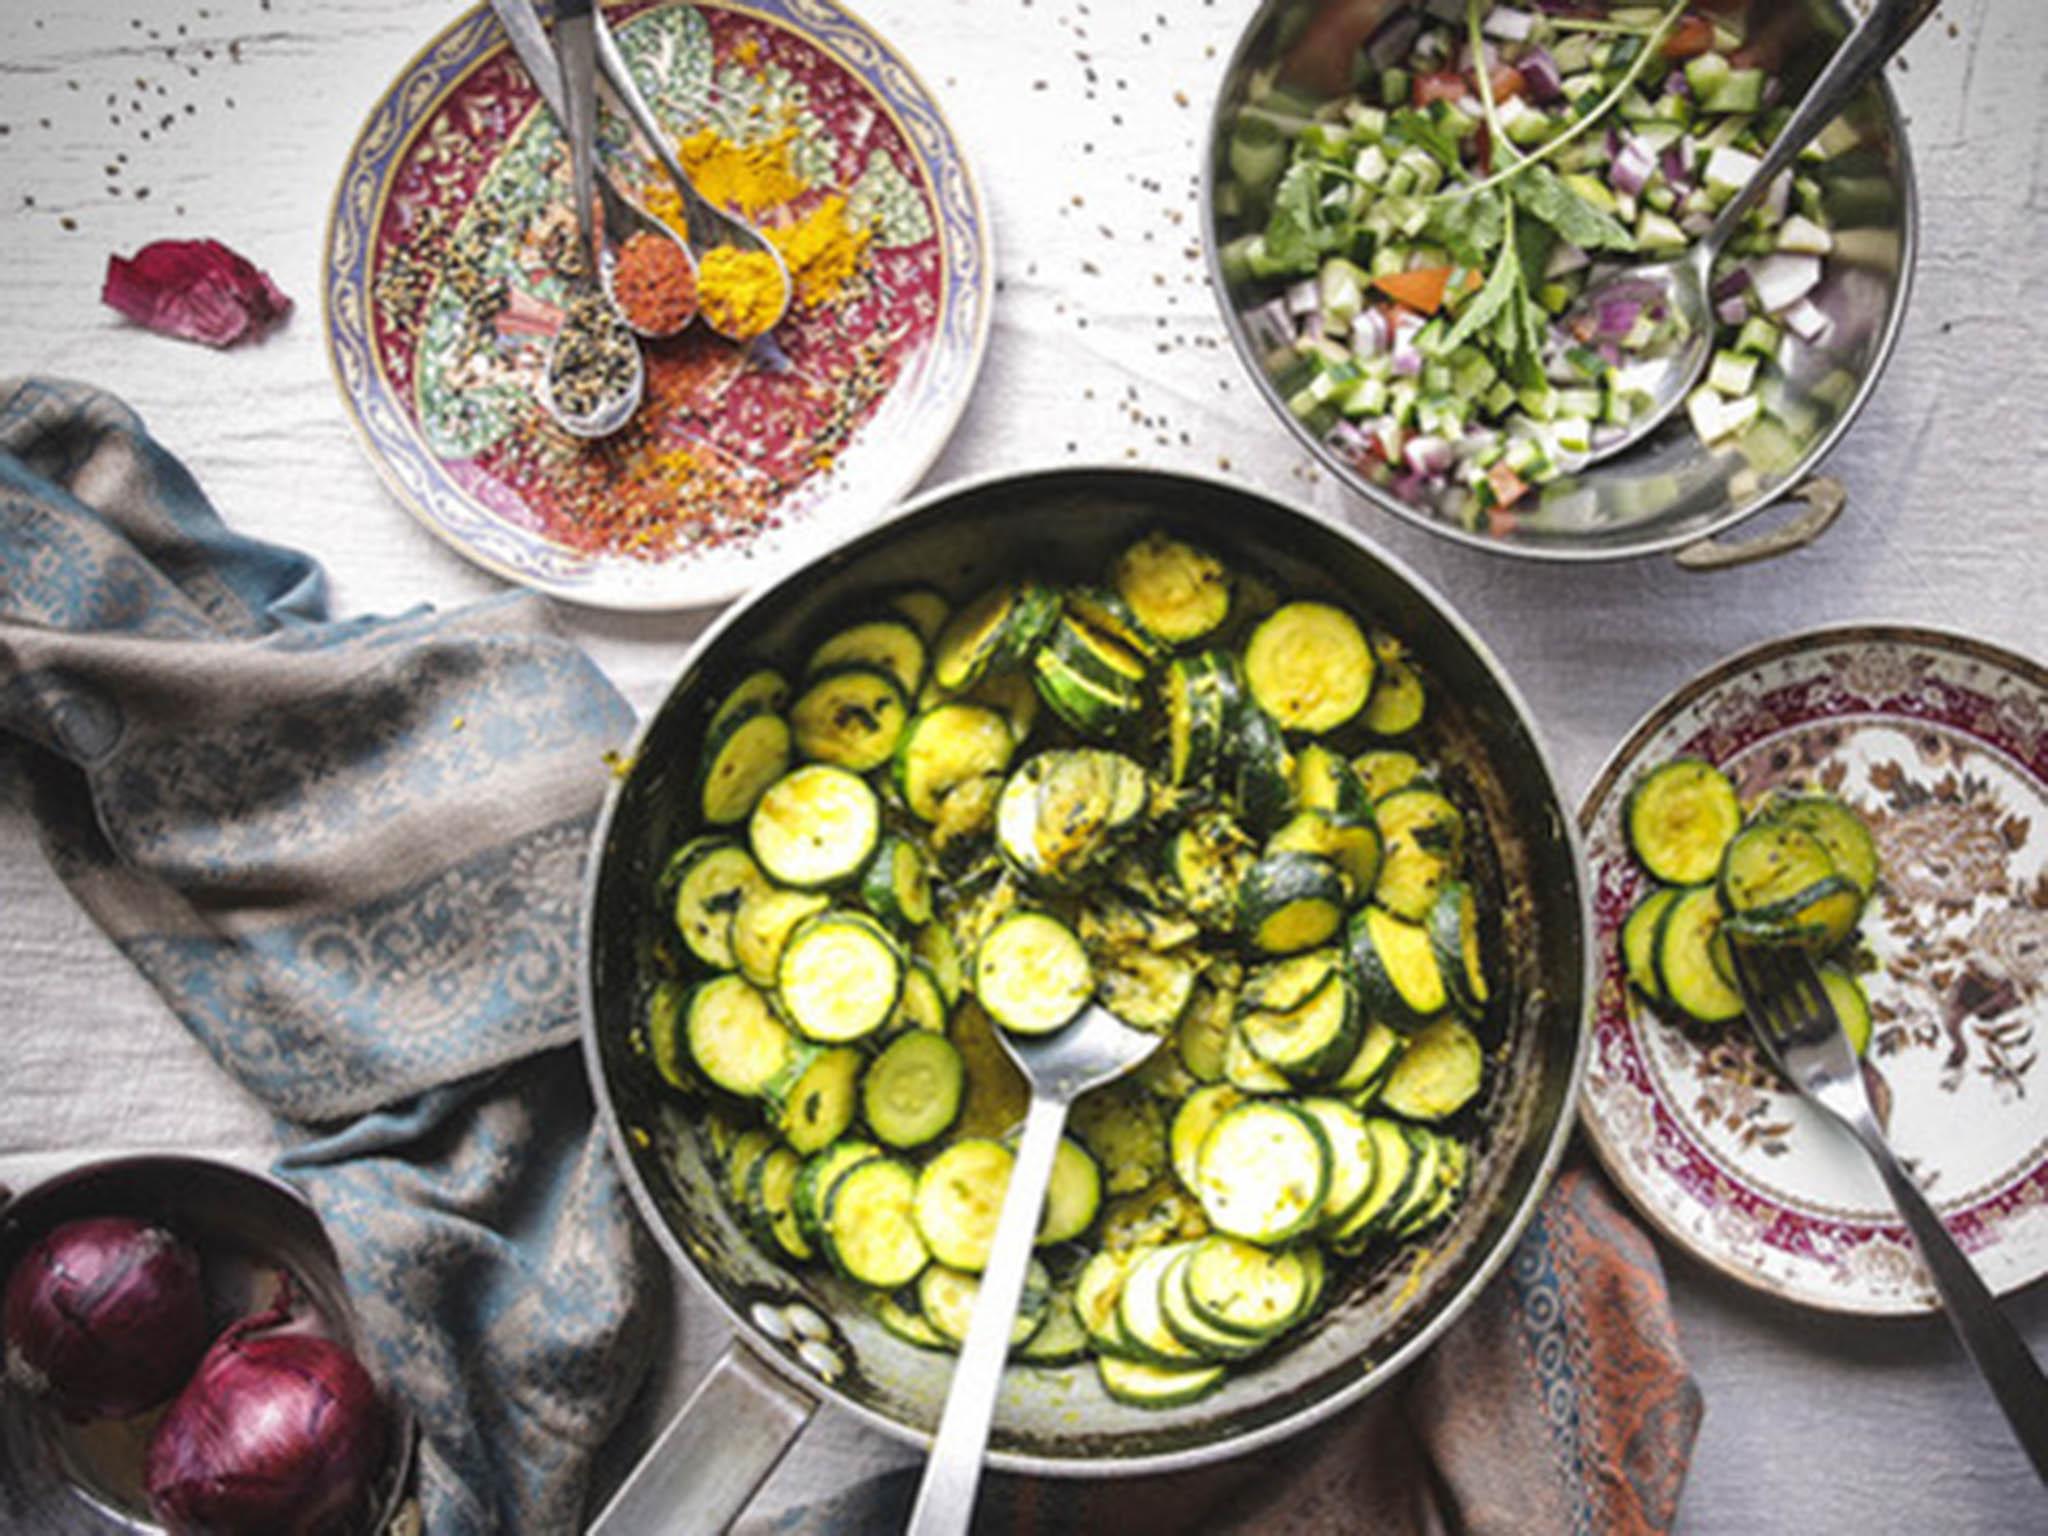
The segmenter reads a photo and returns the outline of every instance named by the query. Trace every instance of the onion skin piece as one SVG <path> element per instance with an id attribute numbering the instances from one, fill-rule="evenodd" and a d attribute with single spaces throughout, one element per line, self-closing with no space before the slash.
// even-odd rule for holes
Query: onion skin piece
<path id="1" fill-rule="evenodd" d="M 368 1493 L 383 1461 L 389 1432 L 383 1407 L 372 1379 L 347 1348 L 292 1321 L 289 1292 L 274 1309 L 233 1324 L 209 1349 L 191 1380 L 158 1423 L 146 1451 L 144 1477 L 152 1512 L 172 1536 L 337 1536 L 362 1519 Z"/>
<path id="2" fill-rule="evenodd" d="M 196 1251 L 165 1229 L 131 1217 L 106 1215 L 64 1223 L 37 1241 L 8 1276 L 4 1307 L 5 1373 L 15 1384 L 75 1422 L 134 1416 L 173 1397 L 190 1377 L 211 1338 Z"/>

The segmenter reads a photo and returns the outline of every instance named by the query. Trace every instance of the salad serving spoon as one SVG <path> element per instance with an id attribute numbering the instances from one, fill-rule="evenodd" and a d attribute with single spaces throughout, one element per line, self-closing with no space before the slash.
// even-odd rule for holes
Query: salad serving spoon
<path id="1" fill-rule="evenodd" d="M 1716 319 L 1710 293 L 1714 264 L 1745 218 L 1798 156 L 1878 73 L 1936 9 L 1936 0 L 1878 0 L 1825 66 L 1745 183 L 1719 212 L 1709 230 L 1680 255 L 1671 260 L 1628 267 L 1588 287 L 1562 322 L 1569 329 L 1576 318 L 1597 321 L 1603 306 L 1624 303 L 1663 307 L 1679 326 L 1681 338 L 1674 352 L 1636 365 L 1633 371 L 1652 402 L 1614 436 L 1594 446 L 1587 462 L 1598 462 L 1623 452 L 1662 426 L 1684 403 L 1707 370 L 1712 353 Z"/>

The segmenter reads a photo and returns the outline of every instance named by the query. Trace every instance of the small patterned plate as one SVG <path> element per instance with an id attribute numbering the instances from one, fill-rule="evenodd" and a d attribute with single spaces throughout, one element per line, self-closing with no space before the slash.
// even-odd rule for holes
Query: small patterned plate
<path id="1" fill-rule="evenodd" d="M 625 0 L 607 10 L 636 78 L 708 192 L 744 190 L 761 225 L 786 231 L 813 260 L 787 320 L 750 349 L 724 342 L 701 325 L 647 349 L 648 401 L 628 428 L 600 445 L 581 444 L 555 428 L 532 398 L 564 293 L 560 267 L 572 230 L 563 139 L 487 9 L 470 10 L 426 46 L 372 110 L 346 163 L 331 213 L 324 292 L 330 354 L 345 403 L 377 467 L 405 507 L 462 554 L 499 575 L 583 605 L 660 611 L 722 602 L 879 516 L 936 458 L 964 408 L 987 343 L 993 275 L 987 222 L 971 172 L 930 94 L 894 51 L 831 0 Z M 600 153 L 635 190 L 661 186 L 653 156 L 608 112 L 600 128 Z M 858 248 L 821 238 L 836 226 L 861 232 Z"/>
<path id="2" fill-rule="evenodd" d="M 1820 785 L 1845 798 L 1869 823 L 1883 860 L 1883 881 L 1861 924 L 1878 967 L 1863 978 L 1876 1015 L 1865 1075 L 1890 1139 L 1994 1292 L 2009 1292 L 2048 1273 L 2048 1000 L 2048 668 L 1963 636 L 1908 628 L 1856 627 L 1810 632 L 1735 656 L 1684 687 L 1640 724 L 1602 772 L 1582 811 L 1604 965 L 1581 1117 L 1605 1166 L 1649 1221 L 1692 1255 L 1750 1285 L 1797 1303 L 1849 1314 L 1910 1314 L 1933 1310 L 1937 1299 L 1878 1177 L 1853 1140 L 1785 1088 L 1741 1024 L 1713 1030 L 1667 1023 L 1630 992 L 1618 953 L 1621 922 L 1650 884 L 1629 853 L 1621 823 L 1625 794 L 1641 773 L 1679 754 L 1701 755 L 1729 772 L 1746 802 L 1784 784 Z"/>

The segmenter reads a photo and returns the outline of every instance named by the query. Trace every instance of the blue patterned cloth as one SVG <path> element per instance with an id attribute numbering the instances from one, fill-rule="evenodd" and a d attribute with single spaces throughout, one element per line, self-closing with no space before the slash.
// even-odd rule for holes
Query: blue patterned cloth
<path id="1" fill-rule="evenodd" d="M 421 1416 L 420 1509 L 435 1536 L 577 1529 L 593 1452 L 620 1417 L 652 1359 L 662 1271 L 610 1163 L 574 1052 L 576 916 L 588 831 L 631 711 L 534 598 L 508 597 L 456 612 L 334 622 L 314 560 L 228 531 L 187 473 L 117 400 L 75 384 L 0 381 L 0 751 L 17 760 L 54 870 L 222 1067 L 277 1114 L 291 1144 L 279 1167 L 316 1205 L 336 1242 L 376 1370 Z"/>

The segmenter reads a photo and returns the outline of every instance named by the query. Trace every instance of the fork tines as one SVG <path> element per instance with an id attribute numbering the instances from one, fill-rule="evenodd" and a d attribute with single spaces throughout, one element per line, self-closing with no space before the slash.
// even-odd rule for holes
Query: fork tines
<path id="1" fill-rule="evenodd" d="M 1800 950 L 1747 944 L 1732 938 L 1729 946 L 1739 985 L 1752 1019 L 1776 1038 L 1789 1041 L 1836 1026 L 1833 1011 L 1812 961 Z"/>

